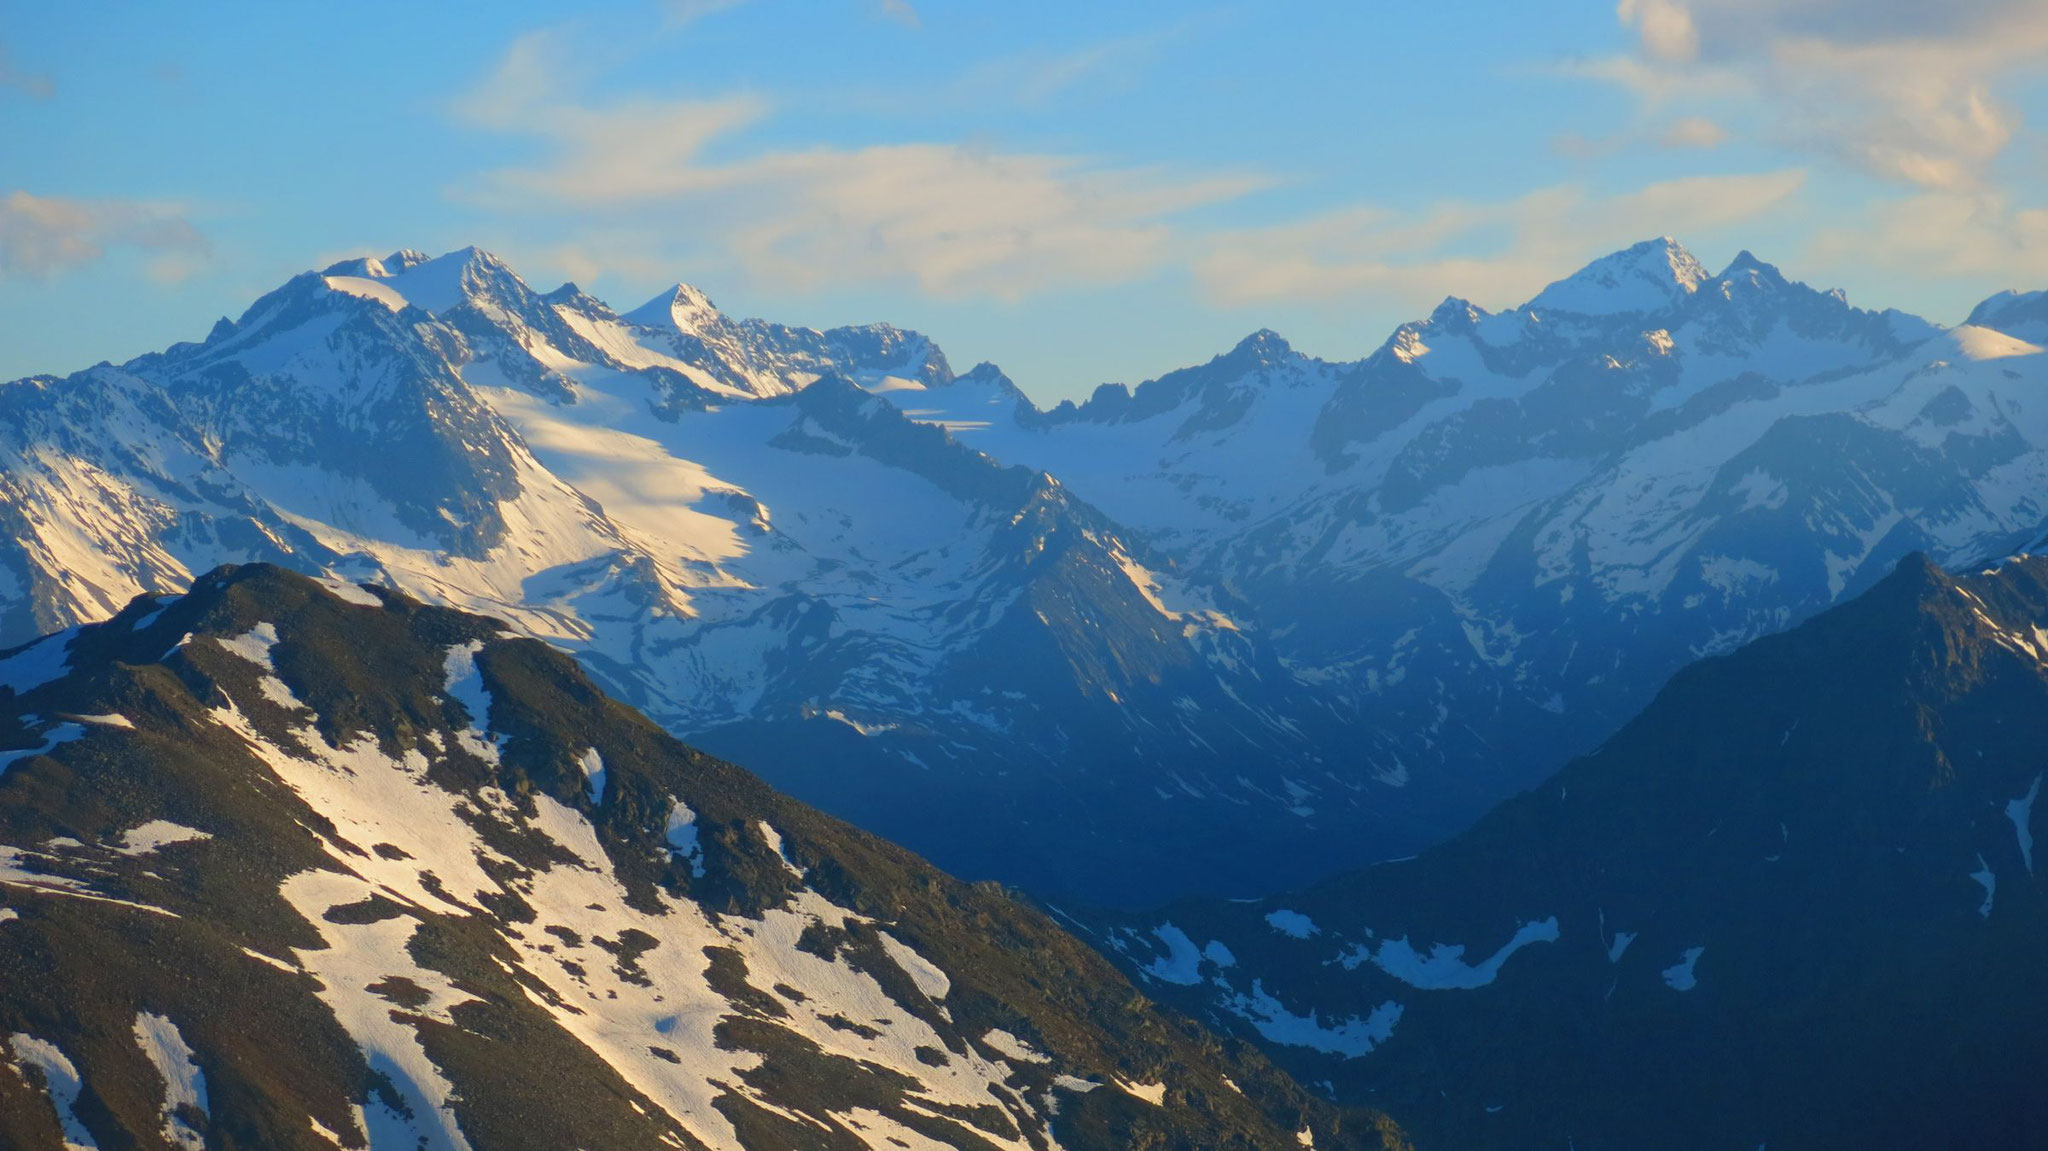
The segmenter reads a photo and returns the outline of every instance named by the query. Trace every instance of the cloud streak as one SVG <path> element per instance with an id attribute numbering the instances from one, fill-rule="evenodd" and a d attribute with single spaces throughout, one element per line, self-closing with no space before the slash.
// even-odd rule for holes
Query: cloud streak
<path id="1" fill-rule="evenodd" d="M 460 119 L 480 129 L 532 139 L 542 147 L 540 162 L 495 171 L 456 194 L 505 213 L 564 213 L 614 228 L 635 223 L 648 235 L 680 236 L 695 246 L 713 245 L 734 271 L 766 286 L 807 290 L 895 281 L 936 297 L 1016 300 L 1064 285 L 1112 283 L 1143 276 L 1161 266 L 1174 252 L 1174 217 L 1191 209 L 1236 199 L 1270 182 L 1255 174 L 1186 175 L 1143 167 L 1106 165 L 1080 157 L 930 142 L 747 150 L 747 133 L 775 111 L 766 99 L 746 94 L 695 100 L 647 98 L 592 105 L 560 87 L 564 67 L 551 34 L 523 38 L 457 109 Z"/>
<path id="2" fill-rule="evenodd" d="M 1415 309 L 1451 293 L 1473 297 L 1490 308 L 1520 303 L 1588 255 L 1659 234 L 1701 232 L 1758 217 L 1790 201 L 1805 183 L 1805 172 L 1796 169 L 1768 173 L 1695 177 L 1652 184 L 1631 192 L 1604 196 L 1577 185 L 1555 186 L 1498 202 L 1448 202 L 1419 213 L 1402 213 L 1372 206 L 1354 207 L 1282 225 L 1223 233 L 1196 266 L 1201 285 L 1216 304 L 1227 306 L 1269 302 L 1390 304 Z"/>
<path id="3" fill-rule="evenodd" d="M 211 251 L 206 238 L 173 206 L 123 200 L 86 200 L 38 196 L 17 189 L 0 200 L 0 279 L 39 280 L 102 259 L 110 248 L 126 247 L 153 254 L 149 274 L 162 282 L 175 282 L 190 274 Z"/>

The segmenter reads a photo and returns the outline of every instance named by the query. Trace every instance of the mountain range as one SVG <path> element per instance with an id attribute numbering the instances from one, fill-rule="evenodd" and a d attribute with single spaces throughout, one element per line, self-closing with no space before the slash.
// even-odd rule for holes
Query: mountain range
<path id="1" fill-rule="evenodd" d="M 1713 274 L 1671 240 L 1608 255 L 1505 313 L 1451 299 L 1358 362 L 1323 362 L 1262 331 L 1210 363 L 1043 411 L 989 364 L 958 375 L 926 336 L 879 325 L 822 332 L 727 317 L 684 285 L 622 315 L 569 285 L 542 295 L 479 250 L 349 261 L 295 278 L 198 342 L 128 362 L 0 386 L 1 643 L 109 615 L 138 594 L 169 594 L 219 562 L 272 562 L 491 615 L 573 654 L 599 683 L 667 728 L 957 872 L 1019 884 L 1048 898 L 1135 907 L 1185 894 L 1254 895 L 1435 844 L 1610 735 L 1680 666 L 1790 626 L 1868 586 L 1910 550 L 1956 564 L 2019 550 L 2043 533 L 2048 411 L 2036 412 L 2048 318 L 2038 295 L 1993 296 L 1954 330 L 1807 288 L 1745 253 Z"/>
<path id="2" fill-rule="evenodd" d="M 1100 920 L 1093 938 L 1147 987 L 1228 1032 L 1256 1038 L 1299 1078 L 1344 1099 L 1387 1108 L 1424 1147 L 2036 1147 L 2048 1142 L 2048 1005 L 2039 976 L 2048 959 L 2048 913 L 2035 841 L 2048 731 L 2048 558 L 2024 558 L 1953 577 L 1915 553 L 1862 595 L 1791 630 L 1687 667 L 1612 738 L 1440 847 L 1259 901 L 1188 901 L 1152 914 Z"/>
<path id="3" fill-rule="evenodd" d="M 1098 955 L 993 885 L 959 883 L 898 848 L 780 796 L 744 771 L 701 754 L 600 692 L 569 657 L 489 619 L 253 564 L 204 573 L 184 596 L 138 599 L 113 617 L 0 653 L 0 1146 L 27 1149 L 351 1148 L 840 1151 L 862 1148 L 1400 1148 L 1407 1144 L 1383 1114 L 1331 1107 L 1249 1050 L 1155 1007 Z"/>

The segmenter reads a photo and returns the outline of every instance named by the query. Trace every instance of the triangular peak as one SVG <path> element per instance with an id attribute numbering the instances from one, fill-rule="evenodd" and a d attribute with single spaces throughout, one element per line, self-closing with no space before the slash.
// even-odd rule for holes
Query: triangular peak
<path id="1" fill-rule="evenodd" d="M 1594 316 L 1654 313 L 1675 306 L 1695 292 L 1710 277 L 1706 269 L 1690 252 L 1669 236 L 1642 242 L 1594 261 L 1572 275 L 1549 285 L 1523 308 L 1539 315 L 1552 312 Z"/>
<path id="2" fill-rule="evenodd" d="M 640 306 L 624 314 L 624 319 L 639 326 L 660 330 L 673 329 L 689 334 L 696 334 L 723 317 L 716 306 L 702 290 L 687 284 L 677 283 Z"/>

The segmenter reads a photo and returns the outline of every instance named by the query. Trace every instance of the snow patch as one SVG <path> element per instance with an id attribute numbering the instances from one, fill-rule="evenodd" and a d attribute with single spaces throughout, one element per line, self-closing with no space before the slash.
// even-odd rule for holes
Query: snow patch
<path id="1" fill-rule="evenodd" d="M 600 753 L 594 747 L 585 751 L 578 759 L 578 764 L 584 773 L 590 789 L 593 806 L 601 806 L 604 800 L 607 780 L 607 770 Z"/>
<path id="2" fill-rule="evenodd" d="M 84 1085 L 76 1067 L 55 1045 L 24 1033 L 14 1033 L 8 1041 L 17 1061 L 36 1068 L 41 1072 L 61 1126 L 64 1151 L 97 1151 L 97 1144 L 77 1116 L 76 1106 Z"/>
<path id="3" fill-rule="evenodd" d="M 886 931 L 879 931 L 878 935 L 885 950 L 893 962 L 909 976 L 922 994 L 935 1002 L 941 1001 L 950 993 L 950 979 L 943 971 L 912 948 Z"/>
<path id="4" fill-rule="evenodd" d="M 11 656 L 0 660 L 0 687 L 6 687 L 18 696 L 62 678 L 69 673 L 69 648 L 81 629 L 74 628 L 44 637 Z"/>
<path id="5" fill-rule="evenodd" d="M 1989 867 L 1980 852 L 1977 856 L 1979 870 L 1970 874 L 1969 878 L 1981 885 L 1984 891 L 1984 899 L 1978 910 L 1982 917 L 1988 918 L 1993 908 L 1996 885 L 1996 875 Z"/>
<path id="6" fill-rule="evenodd" d="M 1319 929 L 1309 916 L 1292 910 L 1281 909 L 1270 912 L 1265 918 L 1265 922 L 1276 932 L 1298 939 L 1306 939 L 1319 933 Z"/>
<path id="7" fill-rule="evenodd" d="M 1666 984 L 1673 989 L 1682 992 L 1694 989 L 1697 985 L 1694 967 L 1706 948 L 1702 946 L 1686 949 L 1679 963 L 1664 970 L 1661 974 Z"/>
<path id="8" fill-rule="evenodd" d="M 123 833 L 115 850 L 128 855 L 147 854 L 172 844 L 210 839 L 212 834 L 165 820 L 159 819 L 150 821 Z"/>
<path id="9" fill-rule="evenodd" d="M 1560 937 L 1559 920 L 1554 916 L 1544 920 L 1524 923 L 1495 953 L 1475 966 L 1464 961 L 1465 945 L 1433 944 L 1427 954 L 1419 953 L 1405 936 L 1382 941 L 1376 952 L 1366 945 L 1360 945 L 1339 960 L 1349 970 L 1369 961 L 1388 974 L 1416 988 L 1428 990 L 1472 989 L 1491 983 L 1511 954 L 1534 942 L 1556 942 Z"/>
<path id="10" fill-rule="evenodd" d="M 1263 987 L 1262 981 L 1254 979 L 1250 994 L 1234 993 L 1220 1000 L 1221 1006 L 1247 1020 L 1267 1041 L 1350 1058 L 1363 1056 L 1390 1039 L 1404 1009 L 1398 1002 L 1386 1000 L 1363 1018 L 1356 1017 L 1324 1023 L 1314 1008 L 1306 1016 L 1293 1013 Z"/>
<path id="11" fill-rule="evenodd" d="M 1165 923 L 1153 929 L 1153 934 L 1167 949 L 1167 954 L 1147 964 L 1143 971 L 1154 978 L 1180 986 L 1192 986 L 1202 981 L 1199 971 L 1202 953 L 1184 931 L 1171 923 Z"/>
<path id="12" fill-rule="evenodd" d="M 2034 871 L 2032 855 L 2034 839 L 2031 829 L 2031 809 L 2041 790 L 2043 776 L 2038 774 L 2025 795 L 2006 804 L 2005 812 L 2014 827 L 2018 845 L 2027 871 L 2031 876 Z"/>
<path id="13" fill-rule="evenodd" d="M 1009 1059 L 1031 1063 L 1045 1063 L 1050 1061 L 1050 1057 L 1040 1052 L 1020 1038 L 1005 1030 L 993 1028 L 983 1036 L 981 1042 Z"/>
<path id="14" fill-rule="evenodd" d="M 192 1049 L 172 1021 L 161 1015 L 142 1013 L 135 1018 L 134 1037 L 166 1085 L 161 1112 L 164 1136 L 174 1145 L 187 1151 L 203 1151 L 205 1140 L 203 1133 L 186 1121 L 187 1110 L 196 1111 L 203 1120 L 209 1110 L 205 1079 Z"/>
<path id="15" fill-rule="evenodd" d="M 664 838 L 673 855 L 680 856 L 689 864 L 693 877 L 702 878 L 705 874 L 704 856 L 698 833 L 695 812 L 681 801 L 671 797 L 671 808 L 667 819 Z"/>

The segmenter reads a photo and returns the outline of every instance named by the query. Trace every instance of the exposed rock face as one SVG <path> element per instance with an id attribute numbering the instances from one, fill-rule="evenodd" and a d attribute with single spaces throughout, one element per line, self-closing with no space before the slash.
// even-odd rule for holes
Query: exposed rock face
<path id="1" fill-rule="evenodd" d="M 1398 1131 L 1376 1112 L 1340 1111 L 1307 1095 L 1255 1054 L 1154 1008 L 1095 953 L 990 885 L 963 885 L 897 848 L 780 796 L 743 771 L 697 753 L 598 691 L 569 658 L 481 618 L 259 565 L 209 573 L 182 599 L 139 600 L 114 617 L 1 655 L 0 774 L 0 1143 L 13 1147 L 516 1148 L 1232 1148 L 1400 1146 Z"/>

